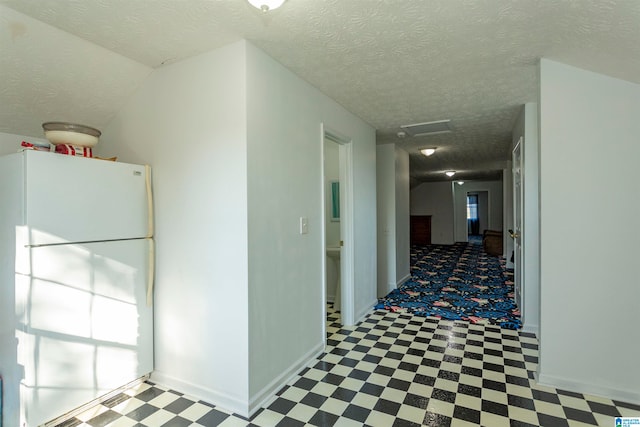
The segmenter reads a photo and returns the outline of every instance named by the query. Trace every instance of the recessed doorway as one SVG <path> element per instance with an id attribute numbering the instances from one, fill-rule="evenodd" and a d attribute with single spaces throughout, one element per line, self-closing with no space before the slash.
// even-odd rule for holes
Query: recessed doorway
<path id="1" fill-rule="evenodd" d="M 354 276 L 353 229 L 353 185 L 352 162 L 352 143 L 351 138 L 331 129 L 323 124 L 322 129 L 323 159 L 322 195 L 324 235 L 323 244 L 323 323 L 326 337 L 326 314 L 327 301 L 331 296 L 339 311 L 341 325 L 351 325 L 355 322 L 354 315 Z M 336 279 L 329 276 L 327 267 L 331 266 L 330 262 L 334 263 L 334 272 L 337 277 L 337 282 L 333 282 L 333 288 L 327 288 L 327 279 Z M 329 157 L 335 148 L 336 158 Z M 339 255 L 334 254 L 339 250 Z M 336 162 L 331 164 L 324 162 Z"/>
<path id="2" fill-rule="evenodd" d="M 488 206 L 489 196 L 488 191 L 473 191 L 466 194 L 467 206 L 467 229 L 468 241 L 481 238 L 485 230 L 488 229 L 489 210 Z"/>

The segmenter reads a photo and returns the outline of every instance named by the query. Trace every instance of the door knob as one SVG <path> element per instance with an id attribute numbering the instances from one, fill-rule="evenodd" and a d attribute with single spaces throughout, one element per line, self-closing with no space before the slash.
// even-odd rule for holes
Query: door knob
<path id="1" fill-rule="evenodd" d="M 516 239 L 521 236 L 516 232 L 515 232 L 511 229 L 508 230 L 508 231 L 510 235 L 513 239 Z"/>

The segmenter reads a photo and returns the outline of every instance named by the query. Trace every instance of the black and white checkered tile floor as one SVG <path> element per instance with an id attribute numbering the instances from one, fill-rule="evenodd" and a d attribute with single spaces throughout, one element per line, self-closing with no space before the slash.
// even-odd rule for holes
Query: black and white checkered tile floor
<path id="1" fill-rule="evenodd" d="M 365 321 L 353 328 L 340 328 L 338 313 L 328 310 L 328 345 L 325 353 L 278 393 L 272 402 L 248 420 L 189 396 L 147 382 L 127 391 L 63 424 L 62 426 L 103 427 L 261 426 L 265 427 L 328 426 L 475 426 L 496 427 L 545 426 L 614 426 L 614 416 L 640 417 L 640 405 L 636 405 L 539 386 L 532 380 L 537 362 L 537 339 L 532 335 L 512 330 L 380 311 L 373 312 Z"/>

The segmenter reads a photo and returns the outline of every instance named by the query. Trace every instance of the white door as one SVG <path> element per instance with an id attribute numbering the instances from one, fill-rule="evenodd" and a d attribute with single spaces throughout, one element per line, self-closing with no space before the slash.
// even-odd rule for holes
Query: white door
<path id="1" fill-rule="evenodd" d="M 354 268 L 355 257 L 354 253 L 353 218 L 353 188 L 352 163 L 352 142 L 342 138 L 339 147 L 340 177 L 340 212 L 341 216 L 340 225 L 341 246 L 340 265 L 340 291 L 341 323 L 346 326 L 350 326 L 355 324 L 355 291 Z"/>
<path id="2" fill-rule="evenodd" d="M 521 246 L 522 234 L 522 161 L 521 155 L 522 138 L 520 139 L 514 148 L 512 155 L 513 169 L 513 201 L 514 229 L 509 231 L 514 241 L 514 279 L 515 299 L 519 309 L 523 311 L 522 296 L 522 250 Z"/>
<path id="3" fill-rule="evenodd" d="M 24 249 L 30 253 L 30 259 L 23 267 L 25 272 L 18 288 L 18 313 L 23 313 L 17 321 L 25 327 L 19 332 L 18 358 L 24 367 L 24 379 L 22 383 L 22 396 L 28 418 L 28 425 L 39 425 L 91 401 L 152 371 L 153 367 L 153 312 L 146 300 L 150 239 L 83 244 L 44 246 Z"/>
<path id="4" fill-rule="evenodd" d="M 339 145 L 340 219 L 340 237 L 341 241 L 340 260 L 340 295 L 339 299 L 341 312 L 341 323 L 346 326 L 354 325 L 355 321 L 355 290 L 354 267 L 355 262 L 354 243 L 354 207 L 352 162 L 353 164 L 353 143 L 349 137 L 329 129 L 323 124 L 322 128 L 323 144 L 325 139 L 335 142 Z M 325 323 L 326 315 L 325 307 L 323 307 L 323 324 Z"/>
<path id="5" fill-rule="evenodd" d="M 25 199 L 25 222 L 29 227 L 29 244 L 34 245 L 56 243 L 96 241 L 129 238 L 149 237 L 151 201 L 148 197 L 150 190 L 150 181 L 146 176 L 146 170 L 144 166 L 95 159 L 81 158 L 45 152 L 25 151 L 26 194 Z"/>

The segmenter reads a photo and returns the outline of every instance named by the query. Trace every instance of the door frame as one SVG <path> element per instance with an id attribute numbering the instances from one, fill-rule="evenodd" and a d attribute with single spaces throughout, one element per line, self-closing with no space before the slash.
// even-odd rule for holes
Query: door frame
<path id="1" fill-rule="evenodd" d="M 354 207 L 353 184 L 353 140 L 328 126 L 322 122 L 321 127 L 321 147 L 324 147 L 325 139 L 335 142 L 339 145 L 340 216 L 340 236 L 343 243 L 340 256 L 341 314 L 341 323 L 346 326 L 355 324 L 355 317 L 354 242 Z M 322 315 L 323 333 L 326 338 L 326 239 L 325 235 L 326 213 L 325 181 L 324 164 L 324 153 L 322 157 L 322 177 L 321 181 L 322 195 L 322 255 L 322 292 L 323 296 Z"/>
<path id="2" fill-rule="evenodd" d="M 468 198 L 470 195 L 474 195 L 478 197 L 477 212 L 477 216 L 479 223 L 479 229 L 478 231 L 480 236 L 484 235 L 483 234 L 483 230 L 480 225 L 484 224 L 486 226 L 485 229 L 491 229 L 490 224 L 490 216 L 489 212 L 491 211 L 491 191 L 488 189 L 476 189 L 472 190 L 467 190 L 465 196 L 465 210 L 468 209 Z M 480 203 L 480 198 L 481 194 L 486 196 L 486 203 Z M 467 223 L 467 237 L 466 241 L 468 242 L 469 231 L 468 226 L 468 220 Z"/>
<path id="3" fill-rule="evenodd" d="M 523 264 L 522 249 L 523 221 L 523 168 L 522 155 L 523 139 L 521 136 L 512 151 L 512 171 L 513 225 L 513 232 L 511 236 L 513 238 L 514 266 L 514 287 L 515 299 L 521 314 L 521 318 L 524 318 L 523 297 L 522 262 Z"/>

